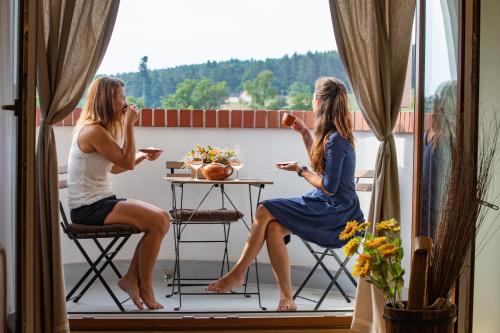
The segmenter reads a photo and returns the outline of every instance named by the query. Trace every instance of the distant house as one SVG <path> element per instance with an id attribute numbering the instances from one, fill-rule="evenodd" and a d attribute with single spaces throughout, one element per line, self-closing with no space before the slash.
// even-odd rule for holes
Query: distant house
<path id="1" fill-rule="evenodd" d="M 227 104 L 234 104 L 239 103 L 239 96 L 241 92 L 231 92 L 227 98 L 225 99 L 224 103 Z"/>
<path id="2" fill-rule="evenodd" d="M 250 95 L 245 91 L 240 91 L 242 92 L 234 92 L 230 93 L 228 97 L 224 102 L 224 103 L 229 104 L 250 103 L 252 99 Z"/>
<path id="3" fill-rule="evenodd" d="M 248 94 L 246 90 L 244 90 L 241 94 L 240 92 L 239 98 L 240 102 L 245 103 L 250 103 L 252 101 L 252 97 Z"/>

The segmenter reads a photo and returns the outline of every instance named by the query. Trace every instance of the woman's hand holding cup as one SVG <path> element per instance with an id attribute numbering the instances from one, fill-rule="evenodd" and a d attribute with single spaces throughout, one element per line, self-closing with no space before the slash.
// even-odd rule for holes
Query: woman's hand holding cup
<path id="1" fill-rule="evenodd" d="M 301 120 L 297 119 L 296 118 L 293 124 L 292 123 L 292 128 L 293 130 L 302 134 L 304 134 L 307 130 L 306 126 L 305 125 Z"/>
<path id="2" fill-rule="evenodd" d="M 139 117 L 139 110 L 137 106 L 133 104 L 128 104 L 125 109 L 125 114 L 127 118 L 128 116 L 128 120 L 130 124 L 134 124 L 137 120 Z"/>
<path id="3" fill-rule="evenodd" d="M 290 113 L 286 111 L 283 115 L 281 122 L 283 126 L 291 127 L 293 130 L 298 132 L 302 134 L 306 133 L 307 130 L 305 124 L 299 119 L 294 116 Z"/>

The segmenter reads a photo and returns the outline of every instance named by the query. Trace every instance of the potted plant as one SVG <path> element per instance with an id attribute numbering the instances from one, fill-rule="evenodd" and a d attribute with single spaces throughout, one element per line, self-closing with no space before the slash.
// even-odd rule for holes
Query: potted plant
<path id="1" fill-rule="evenodd" d="M 231 159 L 237 158 L 237 153 L 235 149 L 220 148 L 209 145 L 206 148 L 198 144 L 186 154 L 183 159 L 185 166 L 195 170 L 196 178 L 198 178 L 197 169 L 200 169 L 202 176 L 207 179 L 212 180 L 223 180 L 229 177 L 233 173 L 233 169 L 230 164 Z"/>
<path id="2" fill-rule="evenodd" d="M 405 308 L 401 298 L 401 289 L 404 284 L 403 276 L 405 272 L 401 265 L 401 261 L 403 257 L 403 251 L 399 234 L 400 228 L 396 219 L 390 219 L 376 224 L 376 230 L 381 233 L 376 236 L 367 230 L 370 224 L 369 222 L 359 223 L 355 221 L 351 221 L 347 223 L 345 228 L 339 236 L 340 240 L 348 240 L 347 244 L 343 247 L 343 251 L 346 256 L 358 255 L 357 261 L 353 268 L 353 275 L 364 279 L 381 290 L 391 306 L 395 308 Z"/>
<path id="3" fill-rule="evenodd" d="M 420 237 L 416 238 L 408 296 L 408 302 L 401 302 L 401 292 L 403 272 L 400 265 L 403 252 L 400 248 L 399 227 L 394 219 L 378 223 L 376 229 L 381 235 L 373 235 L 366 231 L 362 237 L 358 234 L 366 230 L 367 224 L 358 225 L 355 221 L 347 223 L 346 229 L 340 234 L 341 239 L 350 239 L 344 249 L 345 254 L 349 256 L 359 253 L 359 257 L 353 273 L 378 287 L 384 294 L 388 301 L 384 313 L 387 333 L 403 332 L 408 333 L 453 333 L 456 317 L 456 307 L 450 300 L 456 284 L 467 270 L 466 259 L 471 250 L 471 246 L 484 219 L 488 205 L 485 201 L 491 181 L 493 160 L 495 162 L 497 141 L 499 137 L 499 122 L 493 121 L 479 139 L 477 161 L 472 153 L 465 148 L 463 128 L 458 125 L 455 136 L 450 135 L 445 142 L 448 146 L 451 158 L 450 171 L 443 181 L 445 194 L 438 204 L 441 208 L 439 221 L 434 238 Z"/>
<path id="4" fill-rule="evenodd" d="M 344 254 L 348 256 L 359 255 L 353 269 L 353 275 L 364 279 L 381 290 L 388 302 L 383 310 L 387 333 L 402 333 L 451 332 L 456 315 L 456 308 L 452 305 L 444 309 L 424 309 L 414 310 L 408 309 L 408 302 L 402 300 L 401 291 L 404 284 L 404 276 L 405 272 L 401 264 L 403 253 L 399 224 L 394 218 L 376 224 L 377 236 L 367 231 L 370 223 L 366 222 L 360 224 L 355 221 L 348 222 L 344 230 L 338 237 L 342 240 L 349 240 L 343 249 Z"/>

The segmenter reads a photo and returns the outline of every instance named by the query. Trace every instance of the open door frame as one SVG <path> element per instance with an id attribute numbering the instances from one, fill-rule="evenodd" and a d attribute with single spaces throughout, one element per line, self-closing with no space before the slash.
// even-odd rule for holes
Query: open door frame
<path id="1" fill-rule="evenodd" d="M 15 328 L 16 332 L 34 332 L 35 315 L 33 306 L 34 300 L 34 237 L 33 231 L 34 219 L 35 187 L 35 145 L 36 129 L 35 125 L 36 93 L 36 0 L 18 0 L 19 15 L 18 20 L 18 96 L 16 102 L 17 126 L 17 149 L 16 168 L 17 172 L 16 189 L 16 303 L 16 323 Z"/>
<path id="2" fill-rule="evenodd" d="M 463 127 L 466 151 L 477 161 L 478 127 L 479 71 L 480 10 L 480 0 L 459 0 L 459 29 L 457 69 L 457 124 Z M 419 235 L 418 225 L 420 208 L 422 149 L 423 145 L 424 97 L 423 92 L 425 71 L 425 0 L 417 0 L 417 32 L 417 72 L 415 110 L 413 202 L 412 222 L 413 226 L 413 239 Z M 458 317 L 454 332 L 463 333 L 472 333 L 474 261 L 474 256 L 469 256 L 465 264 L 470 266 L 460 283 L 458 282 L 454 296 L 458 309 Z M 474 253 L 474 243 L 470 253 Z"/>
<path id="3" fill-rule="evenodd" d="M 17 319 L 16 332 L 32 332 L 36 318 L 33 305 L 34 290 L 34 234 L 35 170 L 35 141 L 36 133 L 35 120 L 36 98 L 36 33 L 37 29 L 36 0 L 18 0 L 19 8 L 19 89 L 16 110 L 19 114 L 18 121 L 17 185 L 16 230 L 16 275 L 18 279 L 16 285 L 16 315 Z M 184 319 L 180 320 L 158 319 L 70 319 L 72 331 L 101 331 L 122 329 L 141 331 L 181 330 L 186 331 L 215 330 L 224 330 L 228 331 L 265 329 L 302 331 L 306 332 L 328 329 L 346 333 L 352 319 L 349 315 L 338 317 L 304 317 L 270 318 L 266 321 L 261 318 L 237 319 Z M 460 0 L 461 8 L 462 35 L 460 53 L 460 82 L 459 107 L 470 138 L 470 153 L 477 154 L 477 128 L 479 57 L 479 0 Z M 462 283 L 458 289 L 457 300 L 460 304 L 459 325 L 466 328 L 463 332 L 472 332 L 473 259 L 472 255 L 470 274 L 466 283 Z M 416 128 L 415 137 L 419 136 L 418 131 L 422 131 L 423 115 L 419 106 L 422 102 L 417 86 L 417 94 L 415 120 Z M 417 44 L 417 85 L 421 85 L 423 65 L 423 47 Z M 418 181 L 414 187 L 413 228 L 414 235 L 418 233 L 415 213 L 418 214 Z M 422 148 L 415 145 L 415 175 L 419 176 L 420 166 L 418 150 Z M 421 9 L 424 0 L 417 0 L 417 8 Z M 419 36 L 416 43 L 420 44 L 425 36 Z M 423 23 L 420 14 L 417 22 Z"/>

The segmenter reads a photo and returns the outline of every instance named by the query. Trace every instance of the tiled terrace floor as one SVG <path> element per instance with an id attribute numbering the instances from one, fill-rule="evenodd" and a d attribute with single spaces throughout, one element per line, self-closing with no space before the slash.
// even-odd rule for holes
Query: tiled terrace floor
<path id="1" fill-rule="evenodd" d="M 267 284 L 261 284 L 261 296 L 262 306 L 267 307 L 267 312 L 259 309 L 256 295 L 247 298 L 242 295 L 217 295 L 213 294 L 190 296 L 183 296 L 181 310 L 177 311 L 172 310 L 178 305 L 178 295 L 166 299 L 165 295 L 171 290 L 163 283 L 155 282 L 154 287 L 158 301 L 164 305 L 165 309 L 154 311 L 138 311 L 130 300 L 124 303 L 124 308 L 135 316 L 142 314 L 150 315 L 157 314 L 168 316 L 183 316 L 187 315 L 205 317 L 211 314 L 218 315 L 229 315 L 242 317 L 246 315 L 256 316 L 276 315 L 275 309 L 279 299 L 279 292 L 275 285 Z M 119 313 L 115 304 L 100 283 L 96 283 L 78 303 L 68 302 L 67 309 L 69 313 L 108 313 L 112 312 Z M 347 303 L 339 293 L 332 291 L 323 303 L 319 310 L 318 315 L 343 315 L 352 313 L 354 302 Z M 310 314 L 314 307 L 314 303 L 301 299 L 297 299 L 298 311 L 292 315 L 298 315 L 302 312 Z M 314 289 L 305 289 L 303 295 L 308 298 L 317 299 L 322 295 L 322 290 Z M 121 301 L 126 298 L 126 294 L 122 292 L 113 284 L 112 288 L 116 293 Z M 201 291 L 202 287 L 196 287 L 196 292 Z M 253 285 L 249 285 L 250 290 L 255 290 Z"/>

